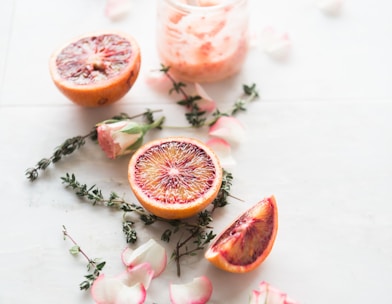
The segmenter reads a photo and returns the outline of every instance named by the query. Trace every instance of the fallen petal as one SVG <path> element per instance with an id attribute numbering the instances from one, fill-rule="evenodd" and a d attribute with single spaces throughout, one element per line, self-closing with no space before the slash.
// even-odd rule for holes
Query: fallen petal
<path id="1" fill-rule="evenodd" d="M 343 1 L 341 0 L 321 0 L 318 2 L 318 6 L 323 13 L 330 15 L 337 15 L 341 12 L 342 4 L 343 6 Z"/>
<path id="2" fill-rule="evenodd" d="M 236 162 L 232 155 L 231 148 L 230 144 L 225 140 L 221 138 L 211 138 L 213 139 L 209 139 L 206 143 L 209 147 L 213 149 L 213 150 L 217 155 L 220 160 L 222 166 L 224 167 L 228 167 L 232 166 L 236 164 Z"/>
<path id="3" fill-rule="evenodd" d="M 144 303 L 146 296 L 146 291 L 142 283 L 138 283 L 134 285 L 130 286 L 125 285 L 122 280 L 116 277 L 107 277 L 102 274 L 95 280 L 91 288 L 91 294 L 94 301 L 98 304 L 123 304 L 121 303 L 135 304 Z"/>
<path id="4" fill-rule="evenodd" d="M 132 268 L 140 264 L 144 263 L 148 263 L 151 267 L 154 272 L 154 278 L 158 276 L 162 273 L 166 266 L 167 262 L 167 256 L 165 248 L 155 241 L 156 240 L 151 239 L 149 241 L 141 245 L 134 250 L 128 247 L 123 250 L 122 255 L 122 261 L 128 268 Z"/>
<path id="5" fill-rule="evenodd" d="M 270 286 L 268 288 L 267 295 L 266 304 L 284 304 L 285 300 L 287 296 L 286 294 Z"/>
<path id="6" fill-rule="evenodd" d="M 262 281 L 259 285 L 259 289 L 257 290 L 253 290 L 251 295 L 250 296 L 249 300 L 249 304 L 299 304 L 299 303 L 288 298 L 286 293 L 282 292 L 268 283 L 264 281 Z"/>
<path id="7" fill-rule="evenodd" d="M 265 304 L 266 298 L 265 300 L 266 294 L 261 294 L 261 292 L 257 290 L 253 290 L 249 299 L 249 304 Z M 263 299 L 260 298 L 263 296 Z"/>
<path id="8" fill-rule="evenodd" d="M 278 59 L 283 59 L 287 57 L 291 48 L 291 41 L 288 33 L 286 32 L 281 33 L 276 30 L 272 27 L 267 27 L 261 32 L 260 39 L 260 43 L 262 48 L 266 54 L 273 58 Z"/>
<path id="9" fill-rule="evenodd" d="M 239 120 L 234 117 L 230 116 L 222 116 L 210 127 L 209 131 L 209 135 L 223 139 L 230 143 L 240 143 L 245 137 L 245 130 L 243 126 Z"/>
<path id="10" fill-rule="evenodd" d="M 105 10 L 105 14 L 108 18 L 112 20 L 116 20 L 120 19 L 124 17 L 127 15 L 131 8 L 131 4 L 130 0 L 107 0 Z"/>
<path id="11" fill-rule="evenodd" d="M 171 88 L 172 84 L 169 78 L 162 71 L 156 70 L 149 70 L 145 75 L 145 80 L 148 85 L 158 91 L 166 91 L 166 92 Z"/>
<path id="12" fill-rule="evenodd" d="M 215 110 L 216 108 L 216 102 L 211 98 L 200 84 L 196 83 L 195 84 L 196 94 L 202 98 L 200 99 L 195 101 L 195 102 L 200 110 L 203 111 L 211 112 Z"/>
<path id="13" fill-rule="evenodd" d="M 117 277 L 124 285 L 130 286 L 135 285 L 139 283 L 142 283 L 145 289 L 147 290 L 154 276 L 154 272 L 149 263 L 143 263 L 130 268 L 128 267 L 126 272 L 124 272 Z"/>
<path id="14" fill-rule="evenodd" d="M 207 303 L 210 298 L 212 294 L 212 289 L 213 289 L 211 281 L 205 276 L 194 278 L 191 282 L 183 284 L 170 284 L 170 299 L 172 304 L 202 304 Z"/>

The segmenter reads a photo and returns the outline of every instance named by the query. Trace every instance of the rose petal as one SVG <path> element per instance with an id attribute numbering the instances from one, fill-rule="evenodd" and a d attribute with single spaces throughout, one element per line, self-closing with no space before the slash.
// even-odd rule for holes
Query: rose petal
<path id="1" fill-rule="evenodd" d="M 122 255 L 122 261 L 127 267 L 132 268 L 140 264 L 145 263 L 149 263 L 151 267 L 154 272 L 154 278 L 158 276 L 162 273 L 166 266 L 167 262 L 167 256 L 165 248 L 155 241 L 156 240 L 151 239 L 149 241 L 141 245 L 134 250 L 128 247 L 123 250 Z"/>
<path id="2" fill-rule="evenodd" d="M 221 138 L 211 138 L 213 139 L 209 139 L 206 143 L 209 147 L 213 149 L 213 150 L 217 155 L 220 160 L 222 166 L 224 167 L 228 167 L 232 166 L 236 164 L 236 162 L 232 155 L 231 148 L 230 144 L 228 142 Z"/>
<path id="3" fill-rule="evenodd" d="M 131 268 L 127 268 L 127 271 L 124 272 L 117 277 L 124 285 L 130 286 L 135 285 L 141 282 L 146 290 L 149 288 L 151 281 L 154 277 L 154 271 L 149 263 L 143 263 L 135 266 Z"/>
<path id="4" fill-rule="evenodd" d="M 320 10 L 326 14 L 331 15 L 337 15 L 341 12 L 342 4 L 343 6 L 343 1 L 341 0 L 319 0 L 318 2 L 318 6 Z"/>
<path id="5" fill-rule="evenodd" d="M 195 102 L 200 110 L 203 111 L 211 112 L 215 110 L 216 108 L 216 102 L 211 98 L 200 84 L 196 83 L 195 84 L 196 94 L 200 96 L 202 98 L 200 99 L 195 101 Z"/>
<path id="6" fill-rule="evenodd" d="M 291 41 L 288 33 L 286 32 L 281 33 L 276 30 L 272 27 L 267 27 L 261 32 L 260 39 L 260 43 L 262 48 L 266 54 L 275 59 L 284 59 L 288 56 L 291 46 Z"/>
<path id="7" fill-rule="evenodd" d="M 249 299 L 249 304 L 256 304 L 265 303 L 265 298 L 266 294 L 263 294 L 263 299 L 260 298 L 262 294 L 261 293 L 261 292 L 257 290 L 253 290 Z"/>
<path id="8" fill-rule="evenodd" d="M 145 75 L 145 80 L 148 85 L 158 91 L 167 91 L 171 88 L 172 84 L 169 78 L 162 71 L 156 70 L 149 70 Z"/>
<path id="9" fill-rule="evenodd" d="M 239 120 L 234 117 L 228 116 L 222 116 L 210 127 L 209 132 L 210 136 L 218 137 L 224 139 L 230 143 L 239 143 L 243 141 L 245 137 L 245 130 L 243 126 Z"/>
<path id="10" fill-rule="evenodd" d="M 262 281 L 259 285 L 259 289 L 257 290 L 253 290 L 251 295 L 249 299 L 249 304 L 298 304 L 298 302 L 292 301 L 294 300 L 288 298 L 286 293 L 284 293 L 273 287 L 268 283 L 264 281 Z"/>
<path id="11" fill-rule="evenodd" d="M 170 299 L 172 304 L 202 304 L 207 303 L 210 298 L 212 294 L 212 290 L 213 288 L 210 280 L 205 276 L 194 278 L 191 282 L 183 284 L 170 284 Z"/>
<path id="12" fill-rule="evenodd" d="M 101 148 L 105 153 L 108 158 L 113 159 L 117 157 L 131 152 L 130 147 L 139 141 L 144 134 L 141 130 L 141 126 L 137 123 L 129 120 L 123 120 L 118 122 L 110 123 L 106 123 L 98 124 L 97 129 L 98 142 Z M 140 129 L 140 132 L 136 133 L 129 133 L 121 132 L 125 129 L 130 129 L 128 128 L 133 128 Z"/>
<path id="13" fill-rule="evenodd" d="M 125 303 L 134 304 L 144 303 L 146 296 L 146 292 L 145 288 L 142 283 L 138 283 L 130 286 L 124 284 L 123 281 L 118 278 L 114 277 L 107 277 L 102 273 L 94 282 L 91 289 L 91 293 L 92 297 L 97 304 L 119 304 Z"/>
<path id="14" fill-rule="evenodd" d="M 267 296 L 266 304 L 284 304 L 286 298 L 286 294 L 270 286 L 268 289 Z"/>
<path id="15" fill-rule="evenodd" d="M 122 18 L 126 15 L 127 15 L 131 8 L 131 4 L 130 0 L 107 0 L 105 10 L 105 14 L 109 19 L 113 20 L 117 20 Z"/>

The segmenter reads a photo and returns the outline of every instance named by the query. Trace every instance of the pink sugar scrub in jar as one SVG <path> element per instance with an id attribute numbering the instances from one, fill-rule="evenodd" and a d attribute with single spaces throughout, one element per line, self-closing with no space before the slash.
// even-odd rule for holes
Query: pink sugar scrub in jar
<path id="1" fill-rule="evenodd" d="M 222 80 L 239 72 L 246 58 L 248 47 L 248 18 L 247 0 L 158 0 L 157 11 L 157 46 L 158 54 L 162 63 L 170 68 L 170 72 L 177 80 L 192 82 L 212 82 Z"/>

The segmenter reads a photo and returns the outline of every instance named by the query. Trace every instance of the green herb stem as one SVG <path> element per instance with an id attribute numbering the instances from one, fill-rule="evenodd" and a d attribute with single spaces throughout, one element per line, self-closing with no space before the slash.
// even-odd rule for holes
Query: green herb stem
<path id="1" fill-rule="evenodd" d="M 127 243 L 135 243 L 137 240 L 137 233 L 134 221 L 128 218 L 128 214 L 132 212 L 138 214 L 140 221 L 147 225 L 151 225 L 157 222 L 161 222 L 170 226 L 161 234 L 161 241 L 170 242 L 172 235 L 182 231 L 181 235 L 186 234 L 185 239 L 178 241 L 171 257 L 176 261 L 177 269 L 177 274 L 181 275 L 179 260 L 184 256 L 189 255 L 193 255 L 198 251 L 202 250 L 215 236 L 212 229 L 211 222 L 213 221 L 212 214 L 216 208 L 226 206 L 232 181 L 232 174 L 224 170 L 222 184 L 217 196 L 213 202 L 211 210 L 205 210 L 199 213 L 197 217 L 184 220 L 177 219 L 173 220 L 166 219 L 153 215 L 140 206 L 133 203 L 127 203 L 124 199 L 119 197 L 115 192 L 111 192 L 109 198 L 105 198 L 101 191 L 96 185 L 88 186 L 77 181 L 75 175 L 67 173 L 61 178 L 66 187 L 71 188 L 75 193 L 79 197 L 87 199 L 93 206 L 98 204 L 124 211 L 123 222 L 123 230 Z M 193 242 L 189 245 L 193 239 Z"/>
<path id="2" fill-rule="evenodd" d="M 64 225 L 63 227 L 63 233 L 64 239 L 68 238 L 74 245 L 70 250 L 70 253 L 74 255 L 81 254 L 84 256 L 88 263 L 87 264 L 87 269 L 89 273 L 88 274 L 84 276 L 85 280 L 81 282 L 79 286 L 81 290 L 86 290 L 90 288 L 95 280 L 97 279 L 100 274 L 106 263 L 107 262 L 99 262 L 98 259 L 91 259 L 84 251 L 67 231 L 66 227 Z"/>

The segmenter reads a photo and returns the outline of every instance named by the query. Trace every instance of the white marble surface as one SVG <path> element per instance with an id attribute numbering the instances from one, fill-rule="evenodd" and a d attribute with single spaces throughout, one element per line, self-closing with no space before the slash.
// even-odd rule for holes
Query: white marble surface
<path id="1" fill-rule="evenodd" d="M 257 82 L 262 97 L 249 107 L 248 112 L 238 116 L 247 129 L 247 139 L 233 151 L 238 164 L 231 169 L 234 176 L 232 192 L 247 202 L 232 201 L 229 207 L 221 210 L 214 223 L 218 232 L 250 205 L 273 193 L 278 201 L 280 227 L 275 245 L 269 257 L 259 269 L 244 275 L 227 274 L 208 264 L 201 256 L 183 265 L 183 277 L 176 278 L 173 263 L 151 286 L 146 303 L 169 303 L 168 282 L 185 282 L 196 276 L 207 275 L 215 287 L 210 303 L 247 303 L 250 292 L 264 279 L 300 302 L 309 304 L 350 303 L 391 303 L 392 245 L 392 71 L 392 1 L 345 0 L 340 16 L 327 16 L 318 9 L 314 0 L 293 1 L 285 0 L 265 1 L 249 0 L 252 7 L 251 26 L 253 33 L 269 25 L 288 32 L 292 40 L 292 49 L 288 60 L 278 63 L 256 48 L 252 49 L 241 74 L 224 82 L 206 85 L 206 90 L 219 101 L 219 107 L 223 109 L 237 97 L 243 83 Z M 104 16 L 105 0 L 65 1 L 31 0 L 2 0 L 0 6 L 0 152 L 2 210 L 0 222 L 0 303 L 69 303 L 82 304 L 93 303 L 89 294 L 78 290 L 78 285 L 85 273 L 85 261 L 68 254 L 70 243 L 62 240 L 62 224 L 92 257 L 100 257 L 107 261 L 104 273 L 115 274 L 122 270 L 120 254 L 125 245 L 121 228 L 121 214 L 80 202 L 59 180 L 66 172 L 75 173 L 81 181 L 123 194 L 130 201 L 134 200 L 126 179 L 127 157 L 110 162 L 96 145 L 90 143 L 64 161 L 46 171 L 38 181 L 31 183 L 24 176 L 25 169 L 51 153 L 64 139 L 88 132 L 95 123 L 123 111 L 130 114 L 142 112 L 145 108 L 162 109 L 171 125 L 183 123 L 183 109 L 176 105 L 172 97 L 152 90 L 145 82 L 144 75 L 151 68 L 159 66 L 154 43 L 155 1 L 132 0 L 132 10 L 126 18 L 114 23 Z M 71 104 L 52 84 L 48 70 L 48 60 L 51 52 L 68 39 L 83 33 L 107 28 L 124 30 L 134 35 L 141 45 L 143 58 L 141 74 L 131 92 L 114 106 L 98 109 L 84 109 Z M 151 133 L 147 139 L 169 135 L 191 135 L 206 139 L 206 132 L 164 131 Z M 141 241 L 160 235 L 146 228 L 140 234 Z"/>

